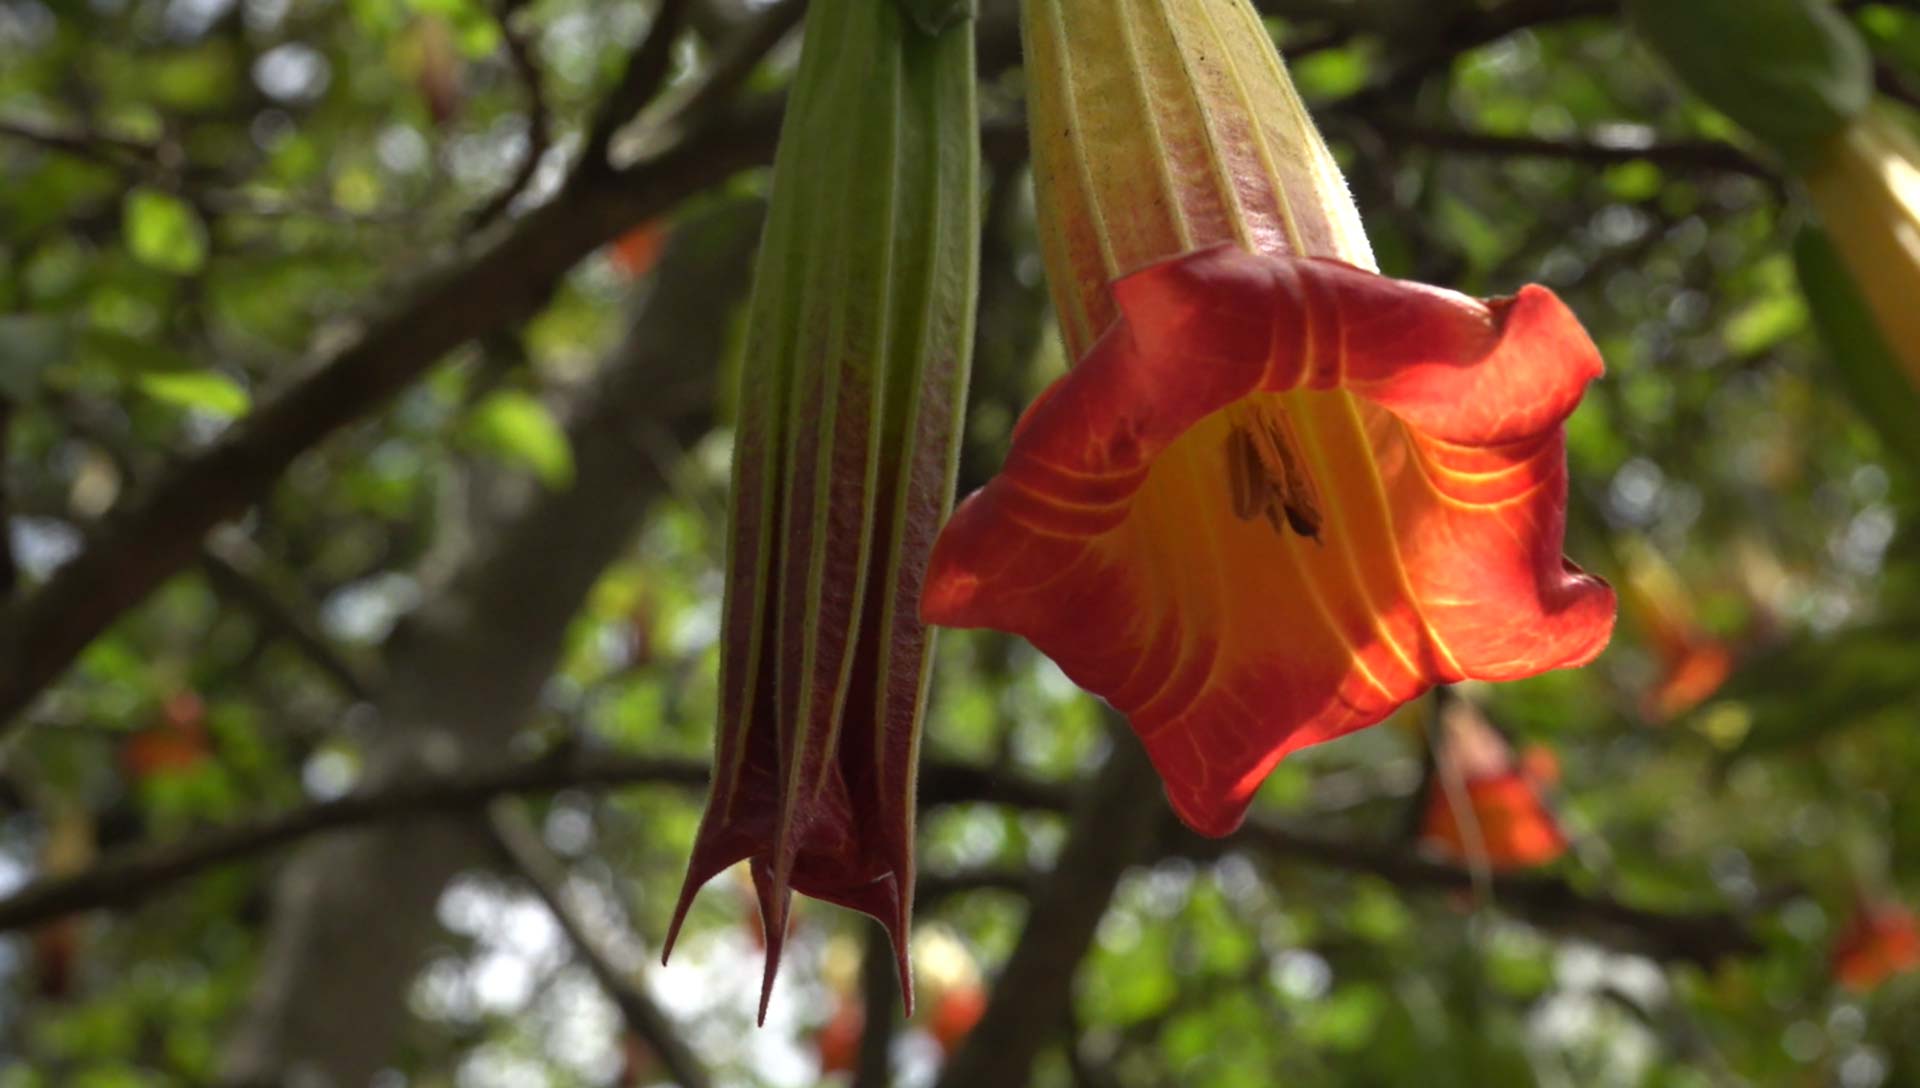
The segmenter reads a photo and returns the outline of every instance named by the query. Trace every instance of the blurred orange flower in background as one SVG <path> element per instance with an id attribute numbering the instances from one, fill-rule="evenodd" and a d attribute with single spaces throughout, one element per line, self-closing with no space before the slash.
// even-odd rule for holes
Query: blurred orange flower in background
<path id="1" fill-rule="evenodd" d="M 1684 714 L 1710 699 L 1730 679 L 1738 660 L 1731 643 L 1708 630 L 1698 621 L 1693 594 L 1665 558 L 1650 546 L 1629 544 L 1625 549 L 1627 573 L 1621 590 L 1625 607 L 1638 626 L 1660 670 L 1654 684 L 1642 696 L 1640 712 L 1649 722 L 1665 722 Z"/>
<path id="2" fill-rule="evenodd" d="M 865 1018 L 861 1002 L 857 997 L 846 994 L 836 994 L 834 1000 L 834 1012 L 827 1022 L 815 1034 L 814 1041 L 822 1075 L 855 1071 L 857 1065 Z"/>
<path id="3" fill-rule="evenodd" d="M 1428 785 L 1420 837 L 1423 843 L 1452 860 L 1502 871 L 1546 865 L 1567 853 L 1568 841 L 1542 792 L 1558 779 L 1559 763 L 1550 750 L 1535 745 L 1518 759 L 1508 741 L 1469 703 L 1457 697 L 1448 699 L 1438 727 L 1442 732 L 1434 774 Z M 1467 817 L 1462 820 L 1456 802 L 1463 801 Z"/>
<path id="4" fill-rule="evenodd" d="M 158 775 L 175 774 L 194 769 L 212 757 L 212 739 L 205 726 L 205 706 L 199 696 L 190 691 L 180 691 L 169 697 L 163 705 L 158 723 L 131 734 L 121 745 L 120 758 L 123 770 L 132 782 L 143 781 Z"/>
<path id="5" fill-rule="evenodd" d="M 623 234 L 609 245 L 608 260 L 629 282 L 643 278 L 652 270 L 664 247 L 668 231 L 666 221 L 656 219 L 647 221 Z"/>
<path id="6" fill-rule="evenodd" d="M 1831 964 L 1833 977 L 1841 985 L 1856 992 L 1865 993 L 1877 988 L 1894 975 L 1920 968 L 1920 923 L 1911 911 L 1897 904 L 1882 902 L 1862 902 L 1833 945 Z"/>

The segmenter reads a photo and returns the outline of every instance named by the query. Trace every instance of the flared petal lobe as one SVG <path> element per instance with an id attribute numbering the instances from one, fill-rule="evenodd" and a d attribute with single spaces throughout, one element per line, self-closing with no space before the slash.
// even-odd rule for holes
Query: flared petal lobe
<path id="1" fill-rule="evenodd" d="M 1115 284 L 1121 319 L 1022 418 L 1003 473 L 962 505 L 934 550 L 921 611 L 934 624 L 1004 629 L 1027 637 L 1073 679 L 1128 715 L 1160 770 L 1177 812 L 1200 832 L 1223 835 L 1236 827 L 1260 782 L 1284 754 L 1376 722 L 1436 682 L 1516 678 L 1588 661 L 1606 645 L 1615 612 L 1612 591 L 1561 558 L 1566 483 L 1563 423 L 1602 364 L 1574 317 L 1544 288 L 1492 302 L 1386 278 L 1331 260 L 1262 256 L 1222 245 L 1154 265 Z M 1238 517 L 1228 450 L 1247 412 L 1292 421 L 1301 469 L 1317 483 L 1317 531 L 1280 531 L 1280 523 Z"/>

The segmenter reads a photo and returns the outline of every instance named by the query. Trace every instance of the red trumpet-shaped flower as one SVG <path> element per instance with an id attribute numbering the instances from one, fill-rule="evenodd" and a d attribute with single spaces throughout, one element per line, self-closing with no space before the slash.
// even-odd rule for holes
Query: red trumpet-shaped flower
<path id="1" fill-rule="evenodd" d="M 1728 642 L 1705 629 L 1696 617 L 1691 595 L 1675 570 L 1650 546 L 1636 545 L 1629 548 L 1623 588 L 1628 611 L 1635 616 L 1660 671 L 1655 684 L 1641 700 L 1641 714 L 1650 721 L 1664 722 L 1687 713 L 1713 697 L 1731 676 L 1737 664 L 1735 650 Z"/>
<path id="2" fill-rule="evenodd" d="M 1074 365 L 1021 419 L 1003 473 L 962 505 L 935 548 L 921 611 L 934 624 L 1002 629 L 1026 636 L 1076 681 L 1126 713 L 1158 766 L 1178 814 L 1203 833 L 1233 830 L 1263 778 L 1286 753 L 1376 722 L 1437 682 L 1513 679 L 1590 660 L 1606 645 L 1615 612 L 1612 591 L 1561 558 L 1566 485 L 1563 423 L 1603 365 L 1575 317 L 1542 287 L 1490 302 L 1378 275 L 1336 166 L 1299 102 L 1257 16 L 1244 0 L 1028 0 L 1026 20 L 1032 126 L 1044 254 Z"/>

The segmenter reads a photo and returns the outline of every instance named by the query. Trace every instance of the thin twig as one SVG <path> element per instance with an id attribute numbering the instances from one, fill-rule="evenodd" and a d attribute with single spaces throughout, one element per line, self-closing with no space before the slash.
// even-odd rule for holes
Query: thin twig
<path id="1" fill-rule="evenodd" d="M 1050 1039 L 1045 1027 L 1063 1022 L 1071 997 L 1073 980 L 1124 871 L 1149 855 L 1168 814 L 1156 796 L 1157 775 L 1138 742 L 1121 730 L 1114 730 L 1112 752 L 1075 810 L 1071 829 L 1053 871 L 1035 886 L 1026 925 L 994 988 L 986 1011 L 936 1082 L 942 1088 L 971 1088 L 978 1085 L 1019 1088 L 1028 1083 L 1036 1057 Z"/>
<path id="2" fill-rule="evenodd" d="M 670 72 L 673 45 L 685 21 L 689 5 L 688 0 L 661 0 L 645 39 L 632 53 L 619 81 L 603 101 L 591 123 L 580 163 L 581 170 L 599 172 L 613 169 L 607 155 L 614 135 L 659 92 Z"/>
<path id="3" fill-rule="evenodd" d="M 55 129 L 20 120 L 0 119 L 0 136 L 33 144 L 43 149 L 85 159 L 119 169 L 135 164 L 151 167 L 159 164 L 166 155 L 163 146 L 96 132 L 72 132 Z"/>
<path id="4" fill-rule="evenodd" d="M 1490 900 L 1503 913 L 1525 920 L 1544 931 L 1575 935 L 1612 947 L 1669 962 L 1682 962 L 1708 966 L 1757 953 L 1760 944 L 1748 926 L 1726 911 L 1664 912 L 1635 907 L 1605 893 L 1581 891 L 1562 878 L 1545 875 L 1495 875 L 1488 882 Z M 1372 874 L 1402 888 L 1465 891 L 1475 889 L 1475 874 L 1459 866 L 1426 858 L 1400 846 L 1318 835 L 1263 822 L 1252 822 L 1227 840 L 1207 840 L 1182 832 L 1172 851 L 1199 860 L 1216 856 L 1229 849 L 1250 848 L 1273 857 L 1307 861 L 1342 870 Z"/>
<path id="5" fill-rule="evenodd" d="M 993 891 L 1022 896 L 1029 894 L 1035 882 L 1045 875 L 1023 867 L 989 866 L 948 872 L 920 872 L 916 879 L 915 903 L 917 910 L 933 910 L 949 899 L 976 892 Z"/>
<path id="6" fill-rule="evenodd" d="M 284 590 L 270 587 L 259 568 L 263 560 L 233 541 L 210 540 L 203 554 L 201 565 L 215 591 L 250 612 L 263 627 L 284 639 L 336 682 L 343 692 L 358 701 L 370 700 L 379 684 L 373 664 L 349 659 L 347 652 L 328 639 L 312 616 L 312 608 L 304 602 L 292 602 Z"/>
<path id="7" fill-rule="evenodd" d="M 138 847 L 108 856 L 91 869 L 68 877 L 39 879 L 0 901 L 0 931 L 16 929 L 75 911 L 130 908 L 168 886 L 221 865 L 246 860 L 318 834 L 430 814 L 473 810 L 505 794 L 535 794 L 571 788 L 604 789 L 649 784 L 704 789 L 708 776 L 705 761 L 604 754 L 568 756 L 451 776 L 422 778 L 400 785 L 322 802 L 248 822 L 203 831 L 186 840 Z M 1041 782 L 1007 779 L 966 765 L 934 764 L 922 770 L 919 794 L 924 805 L 999 801 L 1029 808 L 1060 809 L 1069 804 L 1068 792 Z"/>
<path id="8" fill-rule="evenodd" d="M 675 124 L 703 118 L 717 105 L 733 95 L 771 51 L 799 25 L 807 9 L 807 0 L 780 0 L 762 12 L 718 51 L 706 74 L 673 109 Z"/>
<path id="9" fill-rule="evenodd" d="M 861 978 L 863 1022 L 853 1088 L 889 1088 L 892 1083 L 891 1046 L 900 1023 L 900 987 L 891 938 L 882 926 L 869 926 L 863 947 Z"/>
<path id="10" fill-rule="evenodd" d="M 582 960 L 619 1011 L 628 1030 L 646 1044 L 680 1088 L 707 1088 L 712 1082 L 703 1065 L 684 1042 L 674 1023 L 638 983 L 637 971 L 620 968 L 578 912 L 566 900 L 567 873 L 563 864 L 546 846 L 516 801 L 496 801 L 489 812 L 489 825 L 495 845 L 546 906 Z"/>
<path id="11" fill-rule="evenodd" d="M 1432 711 L 1425 733 L 1429 749 L 1427 764 L 1430 778 L 1422 793 L 1438 788 L 1451 818 L 1460 832 L 1466 869 L 1471 876 L 1474 900 L 1483 905 L 1493 902 L 1492 881 L 1493 872 L 1486 839 L 1479 812 L 1471 801 L 1460 759 L 1448 751 L 1459 735 L 1449 727 L 1449 707 L 1458 697 L 1448 684 L 1434 686 L 1431 697 Z"/>
<path id="12" fill-rule="evenodd" d="M 500 29 L 504 51 L 526 99 L 527 146 L 515 173 L 501 190 L 471 214 L 466 226 L 467 231 L 481 230 L 498 218 L 528 188 L 551 144 L 552 120 L 546 95 L 544 76 L 536 58 L 534 45 L 527 34 L 516 27 L 515 15 L 526 5 L 527 0 L 500 0 L 496 12 L 496 21 Z"/>
<path id="13" fill-rule="evenodd" d="M 1875 83 L 1880 95 L 1914 109 L 1920 110 L 1920 87 L 1904 73 L 1885 62 L 1878 62 L 1875 68 Z"/>

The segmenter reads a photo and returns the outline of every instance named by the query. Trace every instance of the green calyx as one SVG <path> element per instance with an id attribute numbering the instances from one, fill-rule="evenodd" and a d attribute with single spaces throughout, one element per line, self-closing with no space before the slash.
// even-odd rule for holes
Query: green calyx
<path id="1" fill-rule="evenodd" d="M 872 915 L 890 930 L 905 979 L 914 872 L 915 771 L 932 641 L 917 612 L 927 553 L 951 506 L 971 350 L 978 263 L 980 169 L 971 27 L 929 32 L 908 10 L 936 17 L 942 5 L 881 0 L 814 0 L 777 153 L 767 222 L 756 267 L 741 374 L 729 531 L 714 781 L 677 912 L 675 930 L 700 885 L 739 859 L 749 860 L 767 938 L 763 1016 L 795 891 Z"/>
<path id="2" fill-rule="evenodd" d="M 1796 171 L 1808 168 L 1843 127 L 1867 108 L 1873 94 L 1872 59 L 1863 38 L 1829 0 L 1626 0 L 1627 14 L 1637 35 L 1660 55 L 1689 89 L 1772 148 Z"/>

